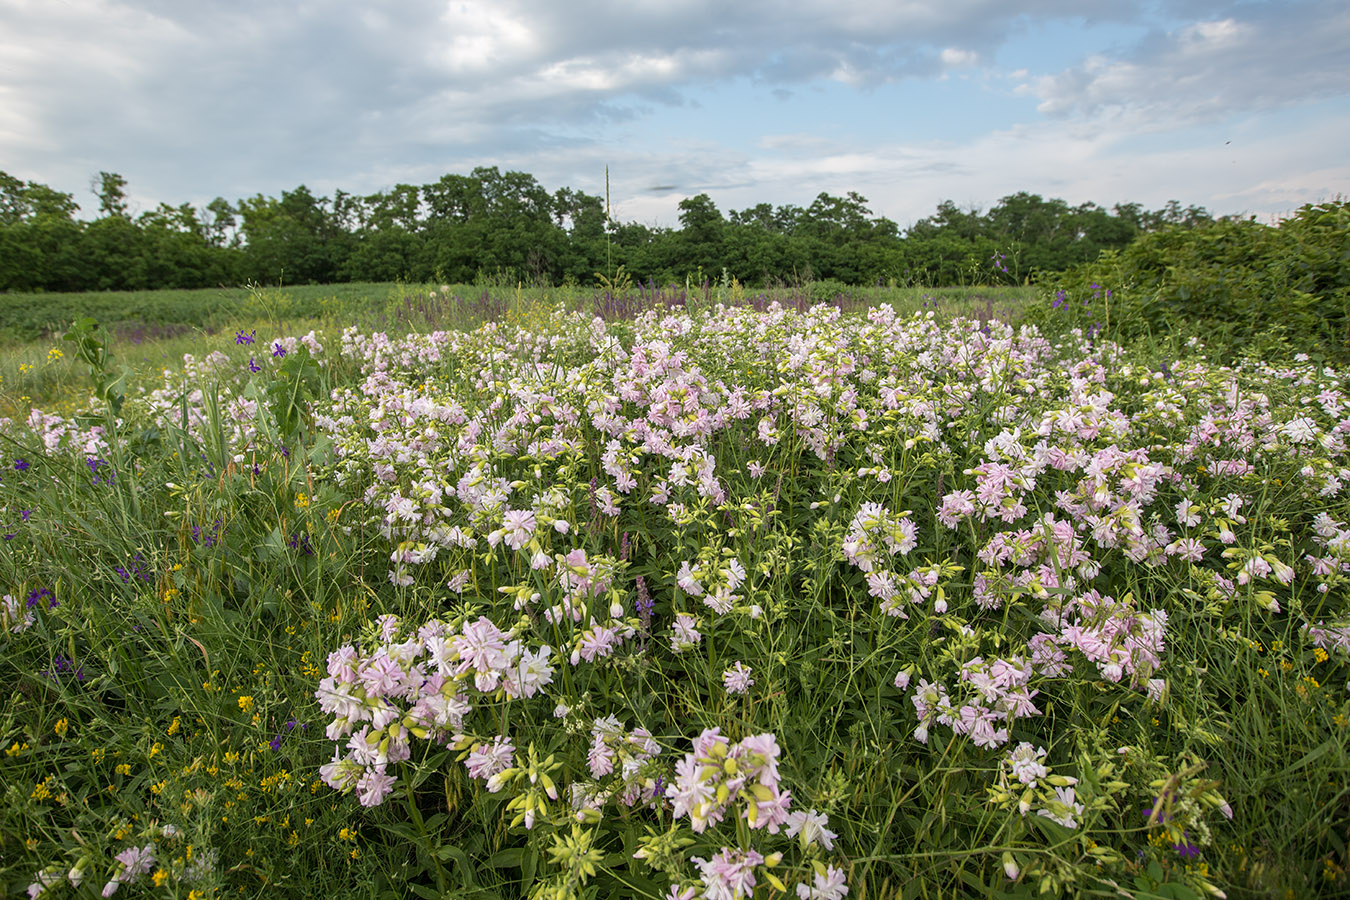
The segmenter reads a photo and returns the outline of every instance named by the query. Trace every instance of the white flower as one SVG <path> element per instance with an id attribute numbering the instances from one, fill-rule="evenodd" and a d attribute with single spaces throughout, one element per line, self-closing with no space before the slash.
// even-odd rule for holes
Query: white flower
<path id="1" fill-rule="evenodd" d="M 732 667 L 725 670 L 722 676 L 725 688 L 729 694 L 744 694 L 755 683 L 751 675 L 752 670 L 738 660 Z"/>
<path id="2" fill-rule="evenodd" d="M 786 833 L 788 837 L 794 837 L 800 834 L 805 845 L 819 844 L 827 851 L 833 851 L 833 842 L 837 834 L 827 829 L 828 819 L 826 815 L 818 813 L 814 808 L 807 811 L 796 811 L 788 814 Z"/>

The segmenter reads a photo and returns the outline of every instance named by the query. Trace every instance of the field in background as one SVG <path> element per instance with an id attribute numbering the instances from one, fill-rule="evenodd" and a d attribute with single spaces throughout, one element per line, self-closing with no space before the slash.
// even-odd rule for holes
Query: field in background
<path id="1" fill-rule="evenodd" d="M 573 310 L 613 320 L 630 318 L 649 308 L 700 310 L 719 303 L 763 307 L 774 301 L 798 309 L 823 301 L 853 312 L 880 303 L 892 306 L 902 316 L 931 310 L 944 320 L 959 316 L 983 320 L 1015 321 L 1037 292 L 1030 287 L 854 288 L 829 282 L 767 291 L 724 286 L 654 288 L 632 287 L 619 293 L 593 288 L 534 288 L 475 285 L 432 286 L 393 283 L 59 294 L 0 294 L 0 415 L 15 416 L 34 404 L 68 412 L 83 400 L 87 383 L 79 367 L 71 361 L 60 338 L 74 320 L 89 316 L 106 329 L 119 362 L 140 378 L 156 375 L 163 367 L 181 365 L 184 354 L 203 355 L 236 347 L 236 334 L 253 334 L 261 340 L 318 331 L 336 334 L 353 325 L 365 332 L 420 332 L 438 329 L 471 330 L 488 321 L 523 323 L 546 321 L 555 310 Z"/>

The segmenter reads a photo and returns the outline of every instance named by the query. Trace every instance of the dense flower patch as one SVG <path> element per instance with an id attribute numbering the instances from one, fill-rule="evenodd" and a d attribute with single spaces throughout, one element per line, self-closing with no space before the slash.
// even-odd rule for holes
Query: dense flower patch
<path id="1" fill-rule="evenodd" d="M 410 882 L 440 890 L 487 864 L 535 898 L 606 894 L 719 900 L 785 893 L 830 900 L 914 881 L 945 889 L 1053 892 L 1119 887 L 1216 893 L 1243 880 L 1257 801 L 1212 764 L 1241 730 L 1242 689 L 1283 677 L 1279 697 L 1311 743 L 1345 740 L 1350 645 L 1349 404 L 1339 373 L 1308 363 L 1214 366 L 1199 343 L 1165 365 L 1144 365 L 1120 346 L 1076 332 L 1056 342 L 1033 328 L 893 314 L 719 308 L 703 314 L 649 313 L 622 325 L 558 313 L 546 329 L 489 324 L 474 332 L 267 339 L 272 356 L 194 359 L 123 410 L 200 448 L 199 478 L 256 480 L 284 470 L 295 499 L 244 547 L 282 560 L 301 585 L 311 571 L 370 601 L 316 629 L 328 666 L 287 673 L 328 739 L 312 773 L 420 848 Z M 32 412 L 27 445 L 83 464 L 81 491 L 122 488 L 118 429 Z M 252 520 L 241 505 L 206 504 L 177 534 L 193 560 L 215 559 Z M 288 437 L 270 380 L 299 385 L 300 360 L 318 360 L 328 390 L 305 405 L 306 424 Z M 45 614 L 15 585 L 0 611 L 15 642 Z M 149 854 L 126 848 L 108 866 L 108 885 L 130 885 L 155 866 Z M 152 568 L 148 556 L 117 563 L 128 591 Z M 1329 838 L 1316 851 L 1329 879 L 1344 865 Z M 481 860 L 458 849 L 474 833 Z"/>

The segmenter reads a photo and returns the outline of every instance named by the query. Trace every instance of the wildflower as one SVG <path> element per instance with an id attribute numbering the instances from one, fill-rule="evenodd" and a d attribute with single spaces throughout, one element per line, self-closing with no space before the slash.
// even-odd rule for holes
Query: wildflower
<path id="1" fill-rule="evenodd" d="M 1014 777 L 1023 785 L 1035 786 L 1041 778 L 1045 778 L 1048 774 L 1048 770 L 1043 762 L 1046 756 L 1046 749 L 1038 748 L 1027 742 L 1021 742 L 1019 746 L 1010 752 L 1005 760 Z"/>
<path id="2" fill-rule="evenodd" d="M 285 357 L 287 353 L 285 346 L 279 341 L 273 344 L 272 354 L 273 358 L 278 358 Z"/>
<path id="3" fill-rule="evenodd" d="M 235 338 L 236 345 L 250 345 L 255 342 L 256 334 L 256 328 L 247 334 L 241 330 L 237 331 Z"/>
<path id="4" fill-rule="evenodd" d="M 112 470 L 107 461 L 101 458 L 87 457 L 86 464 L 90 470 L 92 477 L 91 483 L 96 486 L 100 484 L 109 484 L 113 482 L 116 473 Z M 101 475 L 99 470 L 103 470 Z"/>
<path id="5" fill-rule="evenodd" d="M 380 805 L 392 790 L 396 780 L 395 776 L 386 775 L 381 767 L 377 767 L 359 778 L 356 787 L 359 801 L 363 806 L 372 807 Z"/>
<path id="6" fill-rule="evenodd" d="M 788 837 L 800 836 L 803 847 L 818 844 L 828 851 L 832 851 L 834 847 L 833 842 L 837 834 L 827 829 L 828 819 L 826 815 L 819 813 L 813 808 L 808 811 L 796 811 L 788 814 L 786 832 Z"/>
<path id="7" fill-rule="evenodd" d="M 848 895 L 849 889 L 845 882 L 845 872 L 831 865 L 826 865 L 824 874 L 818 871 L 813 871 L 813 884 L 809 887 L 805 884 L 798 884 L 796 890 L 799 900 L 841 900 Z"/>
<path id="8" fill-rule="evenodd" d="M 24 632 L 35 623 L 35 616 L 30 608 L 24 608 L 17 599 L 6 593 L 0 601 L 0 630 L 6 630 L 11 633 L 18 634 Z"/>
<path id="9" fill-rule="evenodd" d="M 27 891 L 30 900 L 34 900 L 44 894 L 48 888 L 60 881 L 62 877 L 60 870 L 55 867 L 50 867 L 34 874 L 35 881 L 28 886 Z"/>
<path id="10" fill-rule="evenodd" d="M 698 865 L 705 888 L 704 896 L 709 900 L 744 900 L 753 896 L 756 881 L 754 867 L 764 862 L 764 857 L 754 850 L 733 850 L 725 847 L 709 861 L 694 857 L 690 860 Z"/>
<path id="11" fill-rule="evenodd" d="M 702 635 L 695 627 L 697 623 L 693 616 L 685 613 L 680 613 L 676 615 L 676 620 L 672 627 L 672 636 L 670 640 L 670 644 L 672 651 L 678 654 L 690 649 L 700 643 Z"/>
<path id="12" fill-rule="evenodd" d="M 510 739 L 502 736 L 495 736 L 490 743 L 474 745 L 473 750 L 465 760 L 465 766 L 470 777 L 486 780 L 510 767 L 513 761 L 515 748 Z"/>
<path id="13" fill-rule="evenodd" d="M 722 678 L 726 691 L 730 694 L 745 694 L 755 682 L 751 675 L 752 670 L 738 660 L 734 665 L 723 672 Z"/>
<path id="14" fill-rule="evenodd" d="M 24 472 L 30 467 L 30 463 L 22 458 L 17 458 L 12 467 L 19 472 Z"/>

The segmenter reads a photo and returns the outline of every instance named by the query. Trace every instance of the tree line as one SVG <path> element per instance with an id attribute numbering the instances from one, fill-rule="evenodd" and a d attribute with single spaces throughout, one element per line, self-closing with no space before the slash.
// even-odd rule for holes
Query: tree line
<path id="1" fill-rule="evenodd" d="M 661 284 L 731 277 L 754 287 L 826 279 L 854 285 L 889 283 L 935 286 L 980 282 L 1019 283 L 1039 272 L 1059 271 L 1128 245 L 1139 235 L 1172 226 L 1191 227 L 1214 220 L 1205 208 L 1173 202 L 1150 211 L 1137 204 L 1076 205 L 1023 191 L 1003 198 L 985 212 L 943 201 L 934 213 L 903 230 L 893 221 L 873 214 L 862 195 L 820 193 L 809 206 L 761 204 L 723 214 L 706 193 L 681 200 L 678 229 L 615 221 L 602 197 L 566 188 L 549 193 L 531 174 L 480 166 L 467 175 L 447 174 L 429 185 L 401 184 L 376 194 L 317 196 L 303 184 L 274 198 L 260 194 L 232 203 L 219 196 L 204 207 L 165 204 L 133 216 L 122 175 L 101 171 L 91 185 L 99 200 L 98 217 L 82 221 L 74 195 L 0 172 L 0 291 L 72 291 L 210 287 L 246 283 L 426 282 L 469 283 L 489 279 L 536 284 L 589 284 L 624 277 Z"/>

